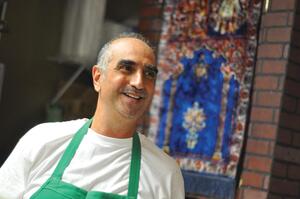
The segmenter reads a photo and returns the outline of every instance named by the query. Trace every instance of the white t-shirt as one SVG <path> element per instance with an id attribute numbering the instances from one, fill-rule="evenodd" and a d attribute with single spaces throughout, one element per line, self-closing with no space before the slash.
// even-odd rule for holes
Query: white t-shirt
<path id="1" fill-rule="evenodd" d="M 77 131 L 87 120 L 85 119 L 81 119 L 66 122 L 46 123 L 35 126 L 22 137 L 13 151 L 0 169 L 0 199 L 29 199 L 52 174 L 62 155 L 73 136 Z M 89 129 L 79 146 L 74 157 L 65 171 L 62 180 L 87 190 L 109 192 L 123 195 L 127 194 L 131 156 L 132 138 L 123 139 L 119 139 L 103 136 Z M 158 148 L 144 136 L 139 133 L 142 154 L 138 198 L 143 199 L 184 199 L 184 190 L 183 179 L 179 168 L 174 160 Z"/>

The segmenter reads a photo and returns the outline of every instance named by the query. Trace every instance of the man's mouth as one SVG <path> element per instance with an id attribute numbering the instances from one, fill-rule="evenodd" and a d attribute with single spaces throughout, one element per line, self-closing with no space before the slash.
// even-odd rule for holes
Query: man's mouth
<path id="1" fill-rule="evenodd" d="M 133 93 L 128 93 L 124 92 L 123 94 L 127 96 L 128 97 L 133 98 L 137 100 L 143 99 L 144 97 L 145 96 L 141 96 Z"/>
<path id="2" fill-rule="evenodd" d="M 133 87 L 127 87 L 123 89 L 122 93 L 126 96 L 136 100 L 140 100 L 145 99 L 147 95 L 145 90 L 143 89 L 137 89 Z"/>

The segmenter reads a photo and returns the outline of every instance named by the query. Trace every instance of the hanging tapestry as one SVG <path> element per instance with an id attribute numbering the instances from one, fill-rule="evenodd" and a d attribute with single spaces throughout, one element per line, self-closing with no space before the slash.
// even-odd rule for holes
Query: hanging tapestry
<path id="1" fill-rule="evenodd" d="M 241 155 L 241 150 L 244 138 L 250 92 L 254 67 L 254 60 L 256 52 L 257 38 L 257 27 L 260 16 L 261 0 L 165 0 L 163 24 L 158 53 L 158 64 L 161 70 L 157 80 L 156 91 L 150 111 L 150 124 L 147 135 L 159 146 L 176 159 L 183 171 L 189 171 L 203 174 L 228 177 L 234 179 L 236 175 L 238 162 Z"/>

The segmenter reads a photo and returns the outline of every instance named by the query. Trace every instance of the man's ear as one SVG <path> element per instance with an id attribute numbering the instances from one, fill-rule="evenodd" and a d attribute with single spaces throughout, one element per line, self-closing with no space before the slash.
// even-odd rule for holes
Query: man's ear
<path id="1" fill-rule="evenodd" d="M 101 81 L 100 83 L 102 72 L 98 65 L 94 65 L 92 68 L 92 72 L 93 82 L 94 88 L 96 92 L 99 92 L 101 87 L 100 85 Z"/>

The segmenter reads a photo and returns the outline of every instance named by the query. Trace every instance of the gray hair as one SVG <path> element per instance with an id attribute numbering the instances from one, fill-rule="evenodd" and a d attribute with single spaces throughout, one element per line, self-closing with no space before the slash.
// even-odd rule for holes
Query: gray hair
<path id="1" fill-rule="evenodd" d="M 101 69 L 103 71 L 105 71 L 111 58 L 112 53 L 110 49 L 112 43 L 116 40 L 123 38 L 132 38 L 137 39 L 145 43 L 146 44 L 154 51 L 154 49 L 153 47 L 147 39 L 142 35 L 138 33 L 130 32 L 129 33 L 125 32 L 126 33 L 122 33 L 116 37 L 115 37 L 106 43 L 101 49 L 97 57 L 97 67 Z"/>

